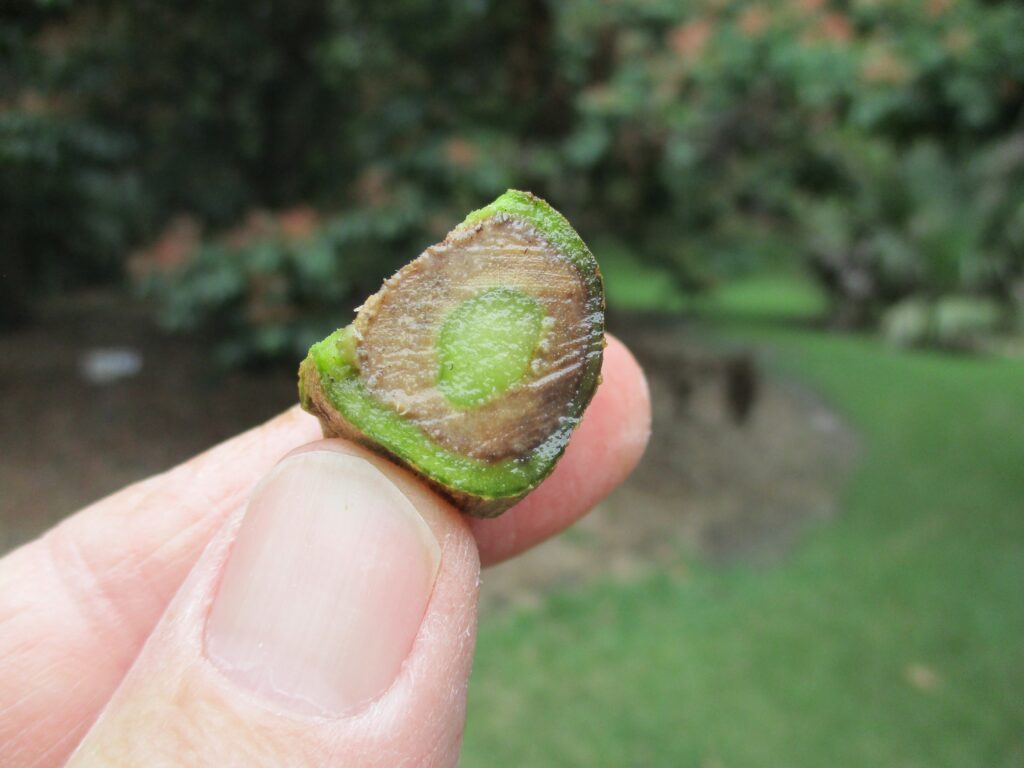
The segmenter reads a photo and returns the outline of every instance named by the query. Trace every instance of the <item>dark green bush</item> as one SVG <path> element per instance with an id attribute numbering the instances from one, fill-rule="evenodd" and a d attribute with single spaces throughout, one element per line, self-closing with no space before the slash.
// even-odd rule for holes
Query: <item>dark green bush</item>
<path id="1" fill-rule="evenodd" d="M 842 320 L 858 325 L 875 319 L 881 310 L 909 295 L 937 296 L 965 291 L 1011 303 L 1014 286 L 1024 277 L 1024 251 L 1021 240 L 1024 220 L 1024 130 L 1019 134 L 976 149 L 972 156 L 957 164 L 932 140 L 899 149 L 883 142 L 844 142 L 837 145 L 837 165 L 843 168 L 842 184 L 829 194 L 805 201 L 798 216 L 804 225 L 812 268 L 833 297 Z"/>
<path id="2" fill-rule="evenodd" d="M 256 212 L 245 224 L 216 238 L 193 244 L 190 228 L 177 224 L 151 251 L 138 254 L 133 265 L 142 292 L 161 298 L 161 322 L 172 331 L 200 331 L 214 340 L 218 361 L 227 365 L 301 357 L 311 344 L 332 331 L 357 300 L 378 288 L 366 279 L 398 266 L 381 254 L 412 253 L 423 207 L 411 198 L 377 210 L 367 209 L 321 222 L 310 209 L 295 209 L 276 216 Z"/>
<path id="3" fill-rule="evenodd" d="M 808 262 L 833 295 L 837 315 L 851 322 L 873 322 L 883 307 L 910 294 L 981 293 L 1007 303 L 1022 279 L 1020 163 L 1013 159 L 1024 124 L 1024 7 L 1012 0 L 785 0 L 761 3 L 732 0 L 580 0 L 573 3 L 403 0 L 377 4 L 330 0 L 251 4 L 206 0 L 183 4 L 114 0 L 69 4 L 24 2 L 14 33 L 27 64 L 4 87 L 15 103 L 42 81 L 59 107 L 46 118 L 117 138 L 117 153 L 104 155 L 98 197 L 78 200 L 64 234 L 72 240 L 111 210 L 119 212 L 106 231 L 125 241 L 184 213 L 197 217 L 214 234 L 257 209 L 281 210 L 302 202 L 335 214 L 341 222 L 402 220 L 401 237 L 367 227 L 354 250 L 372 257 L 348 258 L 348 244 L 337 248 L 330 278 L 301 289 L 304 245 L 275 258 L 226 253 L 220 245 L 205 246 L 180 274 L 159 279 L 175 327 L 204 327 L 244 355 L 283 352 L 304 337 L 303 324 L 361 284 L 373 286 L 395 263 L 408 259 L 473 208 L 511 186 L 533 189 L 563 208 L 587 237 L 666 268 L 683 288 L 698 289 L 725 275 L 768 265 Z M 235 271 L 234 285 L 249 285 L 254 260 L 277 264 L 293 317 L 255 324 L 234 292 L 206 292 L 203 275 Z M 56 179 L 69 181 L 98 164 L 63 148 Z M 61 196 L 52 190 L 33 198 L 32 209 L 56 208 Z M 130 187 L 130 205 L 109 205 Z"/>
<path id="4" fill-rule="evenodd" d="M 70 105 L 71 95 L 61 88 L 63 65 L 49 49 L 62 47 L 45 25 L 53 14 L 41 5 L 30 4 L 5 10 L 0 33 L 0 141 L 0 325 L 26 316 L 32 298 L 39 293 L 87 281 L 107 279 L 117 274 L 130 242 L 139 230 L 141 189 L 139 178 L 128 162 L 133 148 L 132 137 L 88 118 Z"/>
<path id="5" fill-rule="evenodd" d="M 682 273 L 697 268 L 720 273 L 787 257 L 807 261 L 834 298 L 837 318 L 853 323 L 874 321 L 880 308 L 912 292 L 974 291 L 1006 300 L 1009 288 L 1024 275 L 1019 236 L 1024 193 L 1019 148 L 1024 134 L 1024 5 L 943 0 L 835 2 L 795 0 L 777 3 L 702 2 L 681 11 L 671 3 L 571 4 L 572 44 L 585 48 L 587 39 L 604 40 L 609 61 L 603 79 L 582 84 L 578 121 L 566 148 L 566 162 L 578 161 L 588 170 L 587 205 L 600 209 L 641 255 L 674 263 Z"/>
<path id="6" fill-rule="evenodd" d="M 31 297 L 39 292 L 116 275 L 135 228 L 138 179 L 118 165 L 125 150 L 123 141 L 90 125 L 28 112 L 13 111 L 0 114 L 0 238 L 3 244 L 2 266 L 3 278 L 0 282 L 0 324 L 21 319 L 28 311 Z"/>

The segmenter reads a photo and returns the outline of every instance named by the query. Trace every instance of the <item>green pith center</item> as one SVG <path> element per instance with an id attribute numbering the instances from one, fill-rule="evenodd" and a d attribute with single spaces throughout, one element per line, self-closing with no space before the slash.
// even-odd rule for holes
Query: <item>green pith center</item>
<path id="1" fill-rule="evenodd" d="M 439 364 L 437 387 L 453 407 L 468 408 L 480 406 L 499 396 L 526 374 L 542 334 L 545 311 L 534 298 L 514 288 L 497 287 L 481 293 L 461 303 L 451 311 L 443 323 L 437 344 Z"/>

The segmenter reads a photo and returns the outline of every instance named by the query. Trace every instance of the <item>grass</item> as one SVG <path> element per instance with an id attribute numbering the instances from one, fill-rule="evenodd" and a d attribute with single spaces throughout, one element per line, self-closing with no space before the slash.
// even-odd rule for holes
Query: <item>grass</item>
<path id="1" fill-rule="evenodd" d="M 734 320 L 741 319 L 751 321 L 768 318 L 774 321 L 801 320 L 822 315 L 826 307 L 825 298 L 814 284 L 785 274 L 758 275 L 726 283 L 705 296 L 690 296 L 680 289 L 668 271 L 651 264 L 638 261 L 619 249 L 607 245 L 598 248 L 608 304 L 614 309 L 673 312 L 684 311 L 727 316 Z"/>
<path id="2" fill-rule="evenodd" d="M 1024 764 L 1024 365 L 1018 362 L 893 352 L 870 338 L 828 335 L 805 330 L 731 323 L 727 333 L 769 345 L 778 364 L 816 385 L 865 437 L 865 458 L 847 494 L 843 517 L 809 530 L 797 550 L 779 566 L 712 568 L 693 563 L 631 583 L 607 583 L 548 598 L 540 607 L 493 617 L 481 626 L 463 763 L 467 766 L 787 766 L 1009 767 Z M 779 285 L 765 296 L 747 285 L 737 292 L 727 310 L 778 301 Z"/>
<path id="3" fill-rule="evenodd" d="M 601 254 L 600 265 L 605 282 L 606 295 L 609 305 L 615 308 L 629 310 L 645 310 L 678 311 L 686 309 L 692 303 L 677 287 L 668 272 L 651 265 L 634 260 L 620 250 L 610 247 L 603 247 L 595 251 Z"/>
<path id="4" fill-rule="evenodd" d="M 781 321 L 800 321 L 822 316 L 827 307 L 826 298 L 814 283 L 783 274 L 751 277 L 725 284 L 705 298 L 695 299 L 696 309 L 704 314 L 749 322 L 767 320 L 775 324 Z"/>

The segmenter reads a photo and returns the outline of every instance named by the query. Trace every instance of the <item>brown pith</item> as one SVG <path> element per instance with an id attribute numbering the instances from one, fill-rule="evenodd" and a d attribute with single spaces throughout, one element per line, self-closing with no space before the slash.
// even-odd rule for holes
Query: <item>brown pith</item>
<path id="1" fill-rule="evenodd" d="M 386 281 L 381 290 L 367 301 L 355 320 L 360 377 L 368 392 L 419 427 L 440 445 L 463 455 L 487 461 L 497 461 L 526 454 L 551 434 L 578 394 L 589 332 L 584 282 L 574 266 L 559 255 L 533 228 L 521 221 L 494 217 L 472 228 L 457 230 Z M 528 373 L 500 396 L 478 407 L 458 408 L 451 405 L 437 387 L 439 364 L 436 340 L 447 314 L 463 302 L 494 287 L 517 288 L 537 301 L 546 313 L 546 327 Z"/>

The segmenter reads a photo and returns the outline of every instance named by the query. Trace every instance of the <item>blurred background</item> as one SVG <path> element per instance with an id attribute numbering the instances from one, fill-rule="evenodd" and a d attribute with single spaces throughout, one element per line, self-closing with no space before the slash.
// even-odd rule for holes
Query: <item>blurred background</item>
<path id="1" fill-rule="evenodd" d="M 655 418 L 651 449 L 633 478 L 582 524 L 522 559 L 485 573 L 479 655 L 471 687 L 464 765 L 739 766 L 1024 766 L 1024 6 L 1014 0 L 640 0 L 514 1 L 192 0 L 11 0 L 0 15 L 0 553 L 30 539 L 81 505 L 182 459 L 293 404 L 296 366 L 309 344 L 342 324 L 381 279 L 508 187 L 534 190 L 565 212 L 597 254 L 607 281 L 610 328 L 632 346 L 650 376 Z"/>

